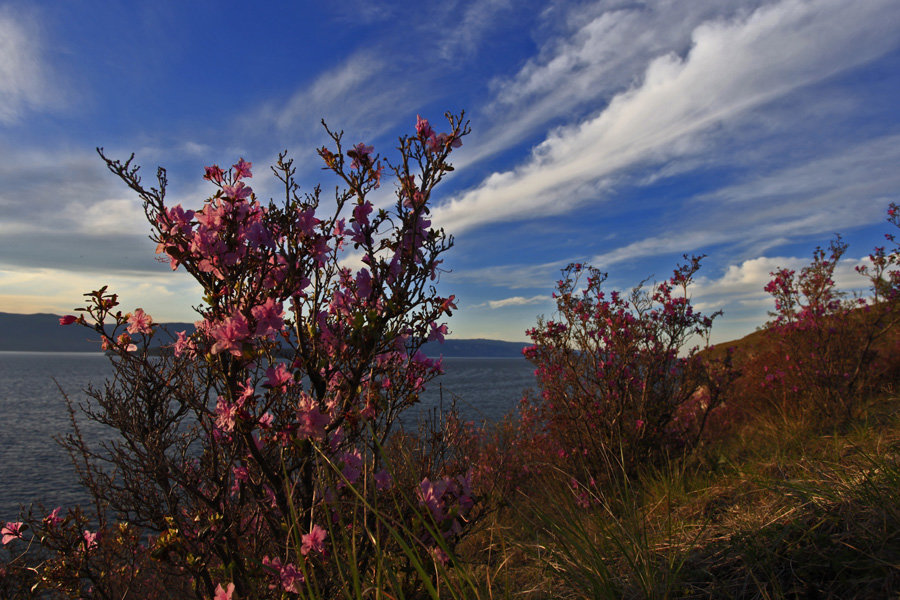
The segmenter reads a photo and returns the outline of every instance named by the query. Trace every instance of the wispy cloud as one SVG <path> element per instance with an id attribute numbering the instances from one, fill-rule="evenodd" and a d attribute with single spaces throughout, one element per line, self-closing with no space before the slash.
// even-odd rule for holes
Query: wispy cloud
<path id="1" fill-rule="evenodd" d="M 396 128 L 398 119 L 407 117 L 412 128 L 416 104 L 426 99 L 427 93 L 415 88 L 413 82 L 389 61 L 384 60 L 375 49 L 353 54 L 331 69 L 322 73 L 313 81 L 302 85 L 285 100 L 272 100 L 244 118 L 246 134 L 257 137 L 276 136 L 282 145 L 306 149 L 304 158 L 314 157 L 314 148 L 327 140 L 320 122 L 322 118 L 331 126 L 371 141 L 379 135 Z M 360 141 L 354 137 L 351 143 Z"/>
<path id="2" fill-rule="evenodd" d="M 352 56 L 337 67 L 319 76 L 309 87 L 295 92 L 283 105 L 271 107 L 271 115 L 276 126 L 283 131 L 293 131 L 298 125 L 303 126 L 317 125 L 319 119 L 314 119 L 315 123 L 310 124 L 310 115 L 318 112 L 333 111 L 337 108 L 350 109 L 348 100 L 354 97 L 359 97 L 363 89 L 376 78 L 383 66 L 380 60 L 367 54 L 360 53 Z"/>
<path id="3" fill-rule="evenodd" d="M 514 9 L 514 3 L 509 0 L 474 0 L 464 7 L 457 9 L 461 14 L 456 25 L 443 31 L 431 32 L 440 36 L 439 47 L 440 56 L 445 59 L 452 59 L 461 54 L 470 56 L 474 54 L 481 40 L 495 28 L 495 20 Z"/>
<path id="4" fill-rule="evenodd" d="M 547 288 L 551 286 L 558 276 L 565 263 L 561 262 L 528 265 L 524 264 L 511 264 L 481 267 L 473 267 L 453 272 L 447 277 L 455 283 L 474 283 L 480 286 L 496 286 L 510 289 Z"/>
<path id="5" fill-rule="evenodd" d="M 718 123 L 730 121 L 776 98 L 882 55 L 900 43 L 900 32 L 893 26 L 900 18 L 900 5 L 888 0 L 850 5 L 840 0 L 820 0 L 816 2 L 785 1 L 737 19 L 707 21 L 693 29 L 691 49 L 684 58 L 672 52 L 649 62 L 640 84 L 615 96 L 600 114 L 577 125 L 558 128 L 533 150 L 530 159 L 513 170 L 491 174 L 478 186 L 437 208 L 435 222 L 456 232 L 487 223 L 563 213 L 586 201 L 600 201 L 609 177 L 620 171 L 649 163 L 661 163 L 692 150 L 690 139 Z"/>
<path id="6" fill-rule="evenodd" d="M 674 247 L 683 253 L 718 244 L 727 244 L 733 248 L 759 253 L 800 238 L 825 232 L 845 232 L 851 228 L 881 221 L 889 201 L 898 199 L 900 187 L 900 171 L 895 167 L 900 161 L 900 135 L 888 135 L 846 148 L 839 152 L 751 178 L 740 183 L 724 187 L 697 198 L 686 206 L 679 221 L 667 224 L 667 233 L 652 235 L 594 257 L 594 264 L 605 265 L 671 252 Z"/>

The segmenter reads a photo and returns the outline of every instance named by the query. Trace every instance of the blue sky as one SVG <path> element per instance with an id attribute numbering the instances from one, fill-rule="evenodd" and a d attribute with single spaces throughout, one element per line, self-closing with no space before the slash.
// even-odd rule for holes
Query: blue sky
<path id="1" fill-rule="evenodd" d="M 191 320 L 200 296 L 188 277 L 157 262 L 138 200 L 102 166 L 93 149 L 102 145 L 110 156 L 126 158 L 133 151 L 149 182 L 158 164 L 169 169 L 169 201 L 196 208 L 212 190 L 201 178 L 205 164 L 232 164 L 241 155 L 255 165 L 254 188 L 263 199 L 278 195 L 264 168 L 285 148 L 297 159 L 301 184 L 308 190 L 324 176 L 313 150 L 325 141 L 320 119 L 389 155 L 398 134 L 412 131 L 417 113 L 438 123 L 444 111 L 466 110 L 474 130 L 454 156 L 457 169 L 435 196 L 434 222 L 456 237 L 439 290 L 457 296 L 459 309 L 449 324 L 454 336 L 524 340 L 537 315 L 554 312 L 550 295 L 561 268 L 571 261 L 588 262 L 610 273 L 609 286 L 626 289 L 646 278 L 665 279 L 683 253 L 707 253 L 692 299 L 705 311 L 725 310 L 714 329 L 714 341 L 745 335 L 763 323 L 772 303 L 761 289 L 776 266 L 801 266 L 838 231 L 851 245 L 838 282 L 853 287 L 852 267 L 883 239 L 887 204 L 900 199 L 900 5 L 896 0 L 742 0 L 543 2 L 490 0 L 426 2 L 270 2 L 263 8 L 235 2 L 99 2 L 77 1 L 0 3 L 0 311 L 69 313 L 85 292 L 108 283 L 128 309 L 141 306 L 159 320 Z"/>

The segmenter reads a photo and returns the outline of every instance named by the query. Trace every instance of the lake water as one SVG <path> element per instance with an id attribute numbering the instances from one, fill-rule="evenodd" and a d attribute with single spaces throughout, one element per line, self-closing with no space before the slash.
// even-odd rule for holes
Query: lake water
<path id="1" fill-rule="evenodd" d="M 15 519 L 20 505 L 41 501 L 49 508 L 85 503 L 87 497 L 79 486 L 70 459 L 53 438 L 71 433 L 71 425 L 63 397 L 64 392 L 75 402 L 84 398 L 82 390 L 90 384 L 99 385 L 113 373 L 108 358 L 102 354 L 72 353 L 0 352 L 0 522 Z M 524 358 L 445 358 L 443 362 L 445 374 L 430 383 L 419 404 L 406 411 L 404 421 L 411 422 L 442 404 L 446 408 L 453 399 L 464 418 L 478 422 L 498 420 L 516 407 L 524 389 L 534 387 L 533 367 Z M 109 430 L 81 418 L 79 422 L 86 440 L 108 439 Z"/>

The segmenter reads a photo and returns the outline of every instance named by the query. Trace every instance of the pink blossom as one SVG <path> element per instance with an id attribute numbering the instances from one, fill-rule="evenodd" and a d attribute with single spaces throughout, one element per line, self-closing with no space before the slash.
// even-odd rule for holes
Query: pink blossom
<path id="1" fill-rule="evenodd" d="M 221 183 L 223 178 L 224 172 L 216 165 L 215 165 L 205 167 L 205 172 L 204 179 L 206 179 L 217 183 Z"/>
<path id="2" fill-rule="evenodd" d="M 374 419 L 377 414 L 377 406 L 371 399 L 367 401 L 365 408 L 360 411 L 360 417 L 367 420 Z"/>
<path id="3" fill-rule="evenodd" d="M 419 485 L 417 492 L 420 503 L 428 508 L 436 520 L 440 521 L 445 517 L 444 512 L 442 498 L 447 489 L 449 482 L 446 480 L 434 483 L 426 477 Z"/>
<path id="4" fill-rule="evenodd" d="M 415 191 L 411 196 L 404 198 L 403 206 L 410 209 L 417 208 L 423 205 L 425 201 L 425 196 L 419 191 Z"/>
<path id="5" fill-rule="evenodd" d="M 186 331 L 180 331 L 176 333 L 177 339 L 174 345 L 174 350 L 175 356 L 181 356 L 182 354 L 186 354 L 191 357 L 196 350 L 195 344 L 192 339 L 186 335 Z"/>
<path id="6" fill-rule="evenodd" d="M 232 468 L 232 472 L 235 477 L 230 490 L 232 494 L 236 494 L 239 492 L 241 483 L 247 481 L 249 477 L 249 471 L 244 465 L 237 465 Z"/>
<path id="7" fill-rule="evenodd" d="M 123 333 L 118 336 L 116 341 L 119 346 L 128 352 L 133 352 L 137 350 L 137 346 L 133 343 L 131 338 L 128 333 Z"/>
<path id="8" fill-rule="evenodd" d="M 129 334 L 152 334 L 152 317 L 139 308 L 127 318 L 129 324 L 127 330 Z"/>
<path id="9" fill-rule="evenodd" d="M 22 539 L 23 522 L 8 522 L 2 527 L 0 527 L 0 542 L 4 545 L 15 539 Z"/>
<path id="10" fill-rule="evenodd" d="M 226 214 L 225 208 L 221 202 L 211 202 L 204 207 L 196 216 L 197 223 L 202 227 L 207 229 L 203 232 L 207 235 L 219 229 L 224 225 L 224 221 Z"/>
<path id="11" fill-rule="evenodd" d="M 434 560 L 438 563 L 446 566 L 449 562 L 449 557 L 444 550 L 439 547 L 434 547 L 429 550 Z"/>
<path id="12" fill-rule="evenodd" d="M 383 491 L 391 488 L 392 482 L 392 478 L 390 474 L 387 470 L 381 469 L 383 470 L 378 471 L 374 476 L 376 484 L 376 489 L 379 491 Z"/>
<path id="13" fill-rule="evenodd" d="M 330 421 L 327 415 L 323 414 L 319 409 L 315 400 L 311 397 L 304 394 L 299 404 L 297 415 L 297 435 L 302 438 L 313 438 L 320 439 L 324 437 L 325 433 L 325 428 Z"/>
<path id="14" fill-rule="evenodd" d="M 160 226 L 160 229 L 171 235 L 181 234 L 185 235 L 189 235 L 191 230 L 191 221 L 196 213 L 192 210 L 185 211 L 180 204 L 173 207 L 165 209 L 165 213 L 161 213 L 157 218 L 157 222 Z"/>
<path id="15" fill-rule="evenodd" d="M 315 217 L 315 211 L 312 207 L 304 211 L 297 210 L 296 224 L 306 236 L 311 236 L 314 232 L 314 228 L 321 223 L 321 220 Z"/>
<path id="16" fill-rule="evenodd" d="M 439 325 L 438 327 L 433 321 L 430 325 L 430 332 L 427 341 L 431 342 L 436 340 L 443 344 L 445 335 L 447 335 L 448 331 L 446 324 Z"/>
<path id="17" fill-rule="evenodd" d="M 73 315 L 67 315 L 58 319 L 61 326 L 62 325 L 69 325 L 74 323 L 79 319 Z"/>
<path id="18" fill-rule="evenodd" d="M 61 511 L 61 507 L 57 507 L 48 515 L 43 519 L 44 523 L 52 527 L 56 526 L 63 522 L 63 518 L 59 516 L 59 512 Z"/>
<path id="19" fill-rule="evenodd" d="M 360 227 L 369 226 L 369 216 L 373 210 L 372 202 L 366 201 L 355 205 L 353 212 L 353 221 Z M 358 228 L 354 227 L 354 231 Z"/>
<path id="20" fill-rule="evenodd" d="M 261 337 L 269 337 L 271 340 L 284 326 L 284 315 L 283 304 L 270 297 L 264 304 L 252 308 L 251 313 L 253 317 L 257 322 L 255 335 Z"/>
<path id="21" fill-rule="evenodd" d="M 84 545 L 87 550 L 93 549 L 96 545 L 96 539 L 98 534 L 85 530 L 83 533 L 83 537 Z"/>
<path id="22" fill-rule="evenodd" d="M 451 310 L 456 310 L 457 306 L 454 301 L 455 301 L 455 295 L 451 295 L 450 297 L 446 298 L 442 301 L 441 307 L 441 311 L 445 313 L 449 316 L 452 315 Z"/>
<path id="23" fill-rule="evenodd" d="M 357 143 L 352 149 L 347 152 L 348 157 L 353 158 L 351 165 L 352 169 L 358 169 L 367 167 L 371 165 L 371 160 L 370 155 L 374 150 L 373 146 L 368 146 L 363 143 Z"/>
<path id="24" fill-rule="evenodd" d="M 281 584 L 284 591 L 292 593 L 299 594 L 302 590 L 301 586 L 304 581 L 304 577 L 301 570 L 291 563 L 287 563 L 282 568 L 280 574 Z"/>
<path id="25" fill-rule="evenodd" d="M 264 566 L 274 571 L 279 578 L 279 582 L 283 590 L 292 593 L 301 593 L 301 585 L 304 581 L 303 573 L 292 563 L 285 563 L 284 565 L 278 557 L 272 558 L 265 556 L 262 562 Z M 270 585 L 269 588 L 274 589 L 276 585 Z"/>
<path id="26" fill-rule="evenodd" d="M 302 541 L 301 554 L 305 556 L 311 551 L 322 553 L 324 550 L 324 544 L 327 532 L 317 524 L 314 524 L 309 534 L 302 535 Z"/>
<path id="27" fill-rule="evenodd" d="M 267 380 L 265 385 L 273 389 L 283 389 L 287 387 L 287 385 L 293 382 L 293 375 L 284 363 L 279 363 L 275 366 L 272 366 L 267 369 L 266 374 Z"/>
<path id="28" fill-rule="evenodd" d="M 438 151 L 444 148 L 456 148 L 461 147 L 462 143 L 459 138 L 445 133 L 434 135 L 428 139 L 427 146 L 428 150 L 433 152 Z"/>
<path id="29" fill-rule="evenodd" d="M 252 163 L 247 161 L 246 162 L 242 156 L 237 163 L 232 166 L 235 172 L 235 179 L 248 178 L 252 177 L 251 169 Z"/>
<path id="30" fill-rule="evenodd" d="M 229 582 L 225 588 L 222 587 L 221 583 L 217 585 L 213 599 L 214 600 L 232 600 L 232 596 L 235 588 L 235 584 L 233 582 Z"/>
<path id="31" fill-rule="evenodd" d="M 242 182 L 238 182 L 233 185 L 226 185 L 222 186 L 222 190 L 227 197 L 237 201 L 246 199 L 252 194 L 252 188 L 246 185 Z"/>
<path id="32" fill-rule="evenodd" d="M 246 466 L 238 465 L 234 466 L 232 470 L 236 480 L 241 481 L 246 481 L 249 476 L 249 472 Z"/>
<path id="33" fill-rule="evenodd" d="M 331 250 L 328 244 L 328 240 L 324 235 L 316 238 L 313 244 L 309 249 L 311 255 L 315 258 L 317 266 L 319 267 L 323 267 Z"/>
<path id="34" fill-rule="evenodd" d="M 356 281 L 357 287 L 357 294 L 360 299 L 366 299 L 372 294 L 372 279 L 368 270 L 364 268 L 357 273 Z"/>
<path id="35" fill-rule="evenodd" d="M 433 130 L 428 120 L 421 118 L 417 113 L 416 122 L 416 130 L 417 134 L 420 139 L 427 139 L 431 138 L 435 135 Z"/>
<path id="36" fill-rule="evenodd" d="M 362 460 L 359 450 L 357 449 L 350 452 L 344 453 L 341 459 L 344 464 L 342 470 L 342 474 L 351 484 L 356 482 L 361 472 Z"/>
<path id="37" fill-rule="evenodd" d="M 241 313 L 236 310 L 231 317 L 226 318 L 217 326 L 212 326 L 210 330 L 210 334 L 216 341 L 211 349 L 212 354 L 216 354 L 226 351 L 237 357 L 241 357 L 243 343 L 250 335 L 247 321 Z"/>
<path id="38" fill-rule="evenodd" d="M 238 406 L 230 402 L 220 395 L 217 400 L 216 411 L 216 426 L 221 430 L 225 432 L 229 432 L 233 431 L 236 423 L 236 419 L 238 412 Z"/>
<path id="39" fill-rule="evenodd" d="M 251 379 L 248 378 L 244 384 L 239 385 L 240 395 L 236 401 L 239 407 L 243 407 L 247 401 L 249 401 L 254 398 L 255 394 L 255 390 L 253 385 Z"/>

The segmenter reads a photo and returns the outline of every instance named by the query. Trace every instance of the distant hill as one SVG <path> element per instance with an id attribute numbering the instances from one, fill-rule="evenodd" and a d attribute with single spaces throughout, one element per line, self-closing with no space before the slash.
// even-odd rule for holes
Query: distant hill
<path id="1" fill-rule="evenodd" d="M 0 312 L 0 351 L 91 352 L 100 352 L 99 336 L 88 329 L 78 326 L 60 326 L 59 321 L 60 315 L 46 314 L 32 314 L 26 315 Z M 443 344 L 431 341 L 422 348 L 427 356 L 464 357 L 522 357 L 522 349 L 529 344 L 485 339 L 457 339 L 447 338 Z M 168 323 L 162 325 L 169 331 L 193 330 L 193 323 Z"/>
<path id="2" fill-rule="evenodd" d="M 60 315 L 42 313 L 36 314 L 16 314 L 0 312 L 0 351 L 92 352 L 100 352 L 100 337 L 93 331 L 77 325 L 61 326 L 59 322 Z M 170 331 L 178 331 L 188 328 L 193 329 L 193 325 L 188 323 L 171 323 L 164 326 Z"/>
<path id="3" fill-rule="evenodd" d="M 59 316 L 50 314 L 31 314 L 27 315 L 6 313 L 0 313 L 0 351 L 53 351 L 100 352 L 99 337 L 86 328 L 73 326 L 64 327 L 59 324 Z"/>
<path id="4" fill-rule="evenodd" d="M 531 344 L 520 342 L 513 342 L 485 339 L 458 339 L 446 338 L 443 344 L 436 342 L 429 342 L 423 346 L 423 352 L 429 356 L 460 357 L 522 357 L 522 349 Z"/>

